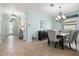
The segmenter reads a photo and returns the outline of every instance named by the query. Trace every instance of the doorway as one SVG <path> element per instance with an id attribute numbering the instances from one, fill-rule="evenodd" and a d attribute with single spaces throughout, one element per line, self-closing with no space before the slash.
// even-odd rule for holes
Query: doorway
<path id="1" fill-rule="evenodd" d="M 19 17 L 15 15 L 11 15 L 11 16 L 8 22 L 8 36 L 13 36 L 17 37 L 18 40 L 19 34 L 19 27 L 20 21 Z"/>

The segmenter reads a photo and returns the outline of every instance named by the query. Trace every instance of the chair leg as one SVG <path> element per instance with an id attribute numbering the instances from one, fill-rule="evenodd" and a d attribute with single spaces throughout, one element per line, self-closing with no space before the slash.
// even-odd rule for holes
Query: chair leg
<path id="1" fill-rule="evenodd" d="M 77 41 L 75 39 L 75 44 L 77 47 Z M 69 41 L 69 47 L 71 50 L 71 45 Z"/>
<path id="2" fill-rule="evenodd" d="M 76 50 L 77 48 L 77 41 L 75 40 Z"/>
<path id="3" fill-rule="evenodd" d="M 55 49 L 57 46 L 57 42 L 55 42 Z"/>
<path id="4" fill-rule="evenodd" d="M 77 41 L 75 39 L 75 44 L 77 47 Z"/>
<path id="5" fill-rule="evenodd" d="M 69 47 L 71 50 L 71 45 L 69 41 Z"/>

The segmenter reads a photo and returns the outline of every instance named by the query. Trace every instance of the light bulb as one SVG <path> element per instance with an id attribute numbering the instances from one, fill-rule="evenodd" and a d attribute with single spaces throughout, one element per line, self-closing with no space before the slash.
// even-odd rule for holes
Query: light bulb
<path id="1" fill-rule="evenodd" d="M 56 18 L 57 21 L 60 19 Z"/>
<path id="2" fill-rule="evenodd" d="M 62 19 L 61 18 L 58 14 L 57 18 L 58 16 L 58 19 Z"/>
<path id="3" fill-rule="evenodd" d="M 63 14 L 62 17 L 63 19 L 67 19 L 66 18 Z"/>

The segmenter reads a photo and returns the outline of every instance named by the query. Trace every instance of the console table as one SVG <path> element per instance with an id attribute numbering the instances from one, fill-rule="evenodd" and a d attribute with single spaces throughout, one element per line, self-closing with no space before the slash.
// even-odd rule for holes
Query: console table
<path id="1" fill-rule="evenodd" d="M 47 38 L 48 40 L 48 35 L 47 31 L 42 30 L 44 31 L 38 31 L 38 40 L 45 40 Z"/>

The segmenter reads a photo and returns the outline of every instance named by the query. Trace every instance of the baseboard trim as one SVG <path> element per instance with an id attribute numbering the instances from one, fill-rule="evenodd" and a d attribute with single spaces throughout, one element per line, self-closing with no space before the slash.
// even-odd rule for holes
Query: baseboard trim
<path id="1" fill-rule="evenodd" d="M 3 40 L 0 40 L 0 45 L 2 41 Z"/>

